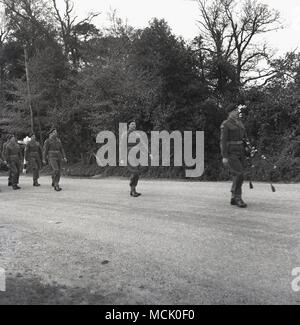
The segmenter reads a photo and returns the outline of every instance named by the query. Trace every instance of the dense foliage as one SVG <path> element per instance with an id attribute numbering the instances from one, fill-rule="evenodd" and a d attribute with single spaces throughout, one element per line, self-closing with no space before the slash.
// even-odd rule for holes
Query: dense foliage
<path id="1" fill-rule="evenodd" d="M 112 25 L 101 31 L 93 24 L 92 15 L 81 21 L 76 21 L 71 2 L 66 0 L 66 13 L 60 13 L 56 6 L 56 1 L 24 0 L 2 0 L 5 6 L 5 12 L 2 18 L 0 41 L 0 128 L 2 143 L 8 132 L 14 131 L 21 138 L 29 134 L 33 127 L 41 142 L 45 140 L 47 132 L 53 125 L 58 128 L 71 163 L 85 165 L 85 169 L 96 172 L 94 154 L 97 148 L 95 140 L 97 133 L 103 130 L 117 131 L 120 122 L 136 119 L 140 128 L 147 132 L 155 130 L 205 131 L 205 173 L 202 179 L 210 180 L 225 179 L 229 176 L 222 167 L 219 147 L 220 125 L 226 117 L 224 107 L 231 100 L 241 100 L 248 105 L 245 120 L 250 138 L 279 168 L 270 175 L 269 168 L 258 160 L 254 175 L 257 179 L 266 180 L 271 176 L 276 180 L 299 180 L 300 133 L 299 129 L 300 99 L 300 54 L 290 53 L 279 59 L 267 58 L 267 52 L 260 56 L 267 60 L 264 66 L 267 74 L 252 78 L 259 61 L 250 61 L 259 56 L 252 52 L 255 47 L 251 36 L 248 50 L 241 53 L 242 43 L 229 48 L 223 47 L 221 40 L 226 39 L 225 29 L 220 32 L 224 19 L 219 15 L 209 35 L 201 34 L 190 43 L 174 35 L 165 20 L 153 19 L 146 28 L 139 30 L 132 28 L 112 14 Z M 148 169 L 148 176 L 181 177 L 184 172 L 179 168 Z M 251 1 L 247 1 L 247 20 L 251 13 L 274 24 L 277 16 L 270 20 L 271 12 L 250 6 Z M 234 13 L 231 9 L 232 1 L 227 1 L 223 14 L 228 16 L 227 29 Z M 124 172 L 117 168 L 111 169 L 104 171 L 109 174 Z M 240 22 L 246 34 L 250 20 Z M 266 24 L 257 27 L 257 33 L 261 33 L 262 26 L 267 31 Z"/>

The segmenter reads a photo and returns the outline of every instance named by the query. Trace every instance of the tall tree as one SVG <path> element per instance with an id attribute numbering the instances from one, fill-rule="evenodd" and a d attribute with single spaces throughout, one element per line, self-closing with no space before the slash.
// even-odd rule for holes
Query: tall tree
<path id="1" fill-rule="evenodd" d="M 134 65 L 145 71 L 150 75 L 160 80 L 160 96 L 159 105 L 154 108 L 152 115 L 154 121 L 154 125 L 158 127 L 168 128 L 172 129 L 177 128 L 182 129 L 190 124 L 194 117 L 195 108 L 194 105 L 197 104 L 207 97 L 208 93 L 208 89 L 199 76 L 196 65 L 196 59 L 190 47 L 186 44 L 184 40 L 174 35 L 165 20 L 154 19 L 147 28 L 138 32 L 136 39 L 133 42 L 133 46 L 131 59 Z"/>
<path id="2" fill-rule="evenodd" d="M 87 42 L 89 36 L 93 35 L 98 34 L 98 30 L 91 24 L 92 20 L 101 13 L 91 13 L 85 18 L 77 22 L 77 17 L 74 12 L 74 3 L 70 0 L 64 0 L 64 4 L 65 4 L 63 13 L 60 11 L 57 4 L 57 0 L 52 0 L 53 5 L 55 13 L 54 17 L 59 26 L 59 33 L 61 40 L 63 44 L 64 52 L 67 60 L 72 62 L 75 69 L 78 69 L 81 60 L 79 45 L 80 41 L 80 37 L 83 36 L 84 41 Z"/>
<path id="3" fill-rule="evenodd" d="M 4 11 L 0 11 L 0 108 L 3 109 L 4 105 L 4 56 L 4 52 L 5 42 L 7 38 L 9 31 L 6 22 L 5 15 Z"/>
<path id="4" fill-rule="evenodd" d="M 199 51 L 206 52 L 213 62 L 217 69 L 217 89 L 222 92 L 225 88 L 227 82 L 232 82 L 234 87 L 237 91 L 251 82 L 258 81 L 264 83 L 274 76 L 274 71 L 270 68 L 269 63 L 272 52 L 268 49 L 267 44 L 263 42 L 261 36 L 271 31 L 276 30 L 281 27 L 279 19 L 280 17 L 278 12 L 269 8 L 267 5 L 259 3 L 255 0 L 244 0 L 243 2 L 232 0 L 196 0 L 199 6 L 200 14 L 199 26 L 200 26 L 201 35 L 198 39 L 198 43 Z"/>
<path id="5" fill-rule="evenodd" d="M 31 74 L 30 70 L 29 61 L 32 57 L 36 55 L 40 50 L 55 44 L 55 36 L 53 28 L 51 26 L 51 8 L 48 6 L 47 1 L 29 0 L 1 0 L 1 3 L 4 4 L 7 23 L 11 31 L 10 35 L 10 39 L 19 43 L 23 48 L 23 60 L 26 85 L 26 99 L 24 100 L 24 104 L 26 103 L 30 118 L 31 132 L 35 128 L 34 123 L 37 118 L 37 124 L 40 125 L 39 116 L 39 106 L 34 108 L 32 102 L 30 78 Z M 17 85 L 20 83 L 14 83 Z"/>

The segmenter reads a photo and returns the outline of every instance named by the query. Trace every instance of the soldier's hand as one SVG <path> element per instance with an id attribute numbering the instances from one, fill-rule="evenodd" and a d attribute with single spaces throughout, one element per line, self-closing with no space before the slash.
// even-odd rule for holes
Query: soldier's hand
<path id="1" fill-rule="evenodd" d="M 43 164 L 46 165 L 47 164 L 46 160 L 43 160 Z"/>
<path id="2" fill-rule="evenodd" d="M 65 158 L 63 159 L 66 164 L 68 162 L 67 158 Z"/>
<path id="3" fill-rule="evenodd" d="M 223 158 L 223 162 L 224 166 L 227 166 L 229 162 L 228 158 Z"/>

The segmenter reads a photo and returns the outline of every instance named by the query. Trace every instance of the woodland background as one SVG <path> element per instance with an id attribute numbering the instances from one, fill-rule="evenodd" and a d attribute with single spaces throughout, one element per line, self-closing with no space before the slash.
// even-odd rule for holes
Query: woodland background
<path id="1" fill-rule="evenodd" d="M 166 21 L 153 18 L 145 29 L 135 29 L 119 18 L 116 11 L 110 14 L 110 25 L 105 28 L 98 28 L 93 22 L 98 13 L 93 13 L 82 20 L 76 18 L 74 4 L 69 0 L 64 0 L 64 9 L 58 8 L 56 0 L 1 0 L 3 11 L 0 16 L 0 131 L 2 144 L 8 132 L 16 132 L 20 140 L 34 130 L 40 142 L 44 142 L 51 126 L 57 127 L 71 164 L 65 169 L 66 175 L 89 176 L 100 173 L 104 175 L 122 175 L 127 172 L 120 168 L 98 168 L 93 154 L 98 149 L 94 138 L 102 130 L 117 131 L 120 122 L 136 119 L 140 130 L 148 132 L 155 130 L 205 131 L 205 174 L 200 178 L 206 180 L 223 180 L 228 178 L 228 173 L 222 166 L 219 146 L 220 126 L 226 116 L 224 108 L 232 101 L 244 102 L 248 107 L 245 117 L 245 121 L 250 139 L 278 168 L 270 174 L 270 167 L 259 160 L 253 172 L 256 180 L 300 181 L 300 53 L 296 51 L 275 58 L 274 52 L 263 39 L 265 34 L 282 27 L 279 13 L 267 6 L 253 0 L 239 1 L 227 0 L 211 1 L 197 0 L 199 9 L 199 34 L 191 43 L 173 34 Z M 145 176 L 179 178 L 184 177 L 184 168 L 149 168 L 145 170 Z"/>

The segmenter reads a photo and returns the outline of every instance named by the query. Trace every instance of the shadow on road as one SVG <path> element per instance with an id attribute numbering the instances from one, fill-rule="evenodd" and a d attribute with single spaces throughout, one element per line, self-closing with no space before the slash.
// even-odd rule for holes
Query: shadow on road
<path id="1" fill-rule="evenodd" d="M 78 305 L 84 305 L 88 304 L 93 305 L 104 305 L 113 303 L 113 296 L 104 296 L 98 293 L 91 293 L 92 290 L 80 288 L 72 288 L 64 286 L 61 286 L 55 283 L 51 284 L 52 285 L 42 283 L 41 279 L 37 278 L 24 278 L 14 277 L 16 278 L 9 277 L 6 282 L 6 292 L 0 292 L 0 305 Z"/>

